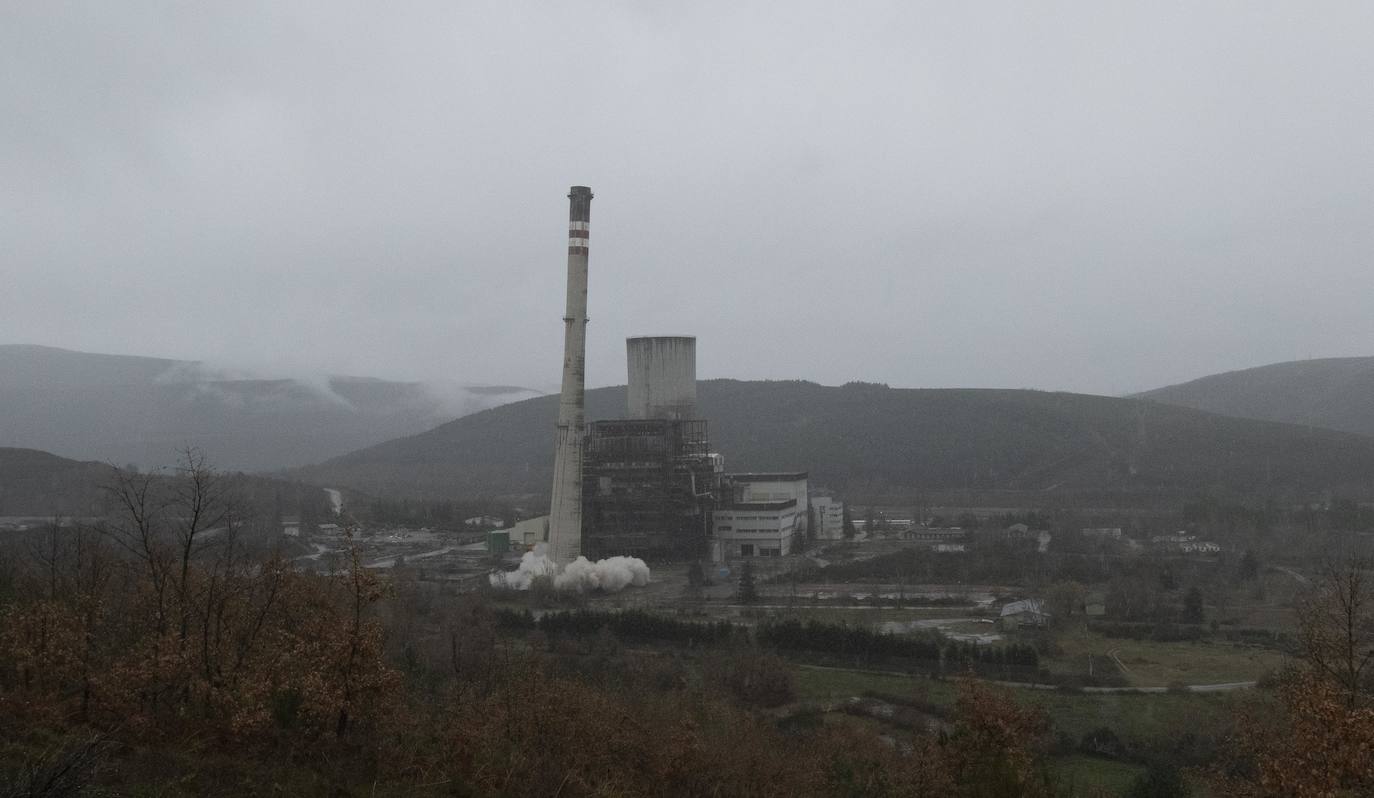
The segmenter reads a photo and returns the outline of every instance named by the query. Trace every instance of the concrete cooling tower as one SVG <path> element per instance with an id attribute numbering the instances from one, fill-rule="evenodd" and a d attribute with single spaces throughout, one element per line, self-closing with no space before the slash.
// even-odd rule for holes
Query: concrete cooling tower
<path id="1" fill-rule="evenodd" d="M 696 414 L 696 379 L 695 338 L 690 336 L 651 336 L 627 338 L 628 389 L 628 416 L 632 419 L 693 419 Z"/>

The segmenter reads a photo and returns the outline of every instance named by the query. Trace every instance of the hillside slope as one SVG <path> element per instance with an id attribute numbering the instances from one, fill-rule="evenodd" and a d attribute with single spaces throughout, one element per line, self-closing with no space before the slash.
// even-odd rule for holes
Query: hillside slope
<path id="1" fill-rule="evenodd" d="M 1293 361 L 1215 375 L 1146 392 L 1139 396 L 1161 402 L 1232 416 L 1315 426 L 1374 436 L 1374 356 Z"/>
<path id="2" fill-rule="evenodd" d="M 76 461 L 38 450 L 0 447 L 0 516 L 31 516 L 40 517 L 63 516 L 99 516 L 110 508 L 111 498 L 106 488 L 115 485 L 116 479 L 114 468 L 106 463 Z M 323 518 L 329 513 L 329 501 L 325 492 L 317 487 L 289 481 L 237 473 L 221 472 L 229 495 L 234 496 L 243 517 L 292 514 L 313 518 Z"/>
<path id="3" fill-rule="evenodd" d="M 317 461 L 400 436 L 423 431 L 454 417 L 534 393 L 520 388 L 453 386 L 442 391 L 429 385 L 350 377 L 330 377 L 311 383 L 288 379 L 242 379 L 209 371 L 195 362 L 87 353 L 37 346 L 0 344 L 0 445 L 38 449 L 69 457 L 151 467 L 174 463 L 178 449 L 198 446 L 217 468 L 252 471 L 285 468 Z"/>
<path id="4" fill-rule="evenodd" d="M 1140 400 L 1017 390 L 918 390 L 859 384 L 831 388 L 805 382 L 751 382 L 716 380 L 699 383 L 700 415 L 710 420 L 713 443 L 731 470 L 806 469 L 815 483 L 848 491 L 979 489 L 1052 491 L 1139 490 L 1194 491 L 1220 486 L 1262 494 L 1333 487 L 1368 486 L 1374 479 L 1374 440 L 1325 430 L 1231 418 Z M 547 396 L 484 411 L 407 438 L 391 441 L 295 472 L 303 479 L 388 495 L 451 498 L 490 494 L 547 493 L 558 397 Z M 624 387 L 587 391 L 588 419 L 615 418 L 624 413 Z"/>

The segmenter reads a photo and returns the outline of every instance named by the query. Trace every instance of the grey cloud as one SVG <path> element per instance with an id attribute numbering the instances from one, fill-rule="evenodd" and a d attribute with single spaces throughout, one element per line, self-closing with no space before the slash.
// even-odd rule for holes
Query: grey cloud
<path id="1" fill-rule="evenodd" d="M 6 4 L 0 24 L 0 340 L 392 378 L 549 386 L 559 371 L 566 186 L 594 187 L 588 382 L 623 382 L 623 337 L 658 332 L 697 334 L 702 377 L 868 379 L 910 386 L 997 385 L 1124 393 L 1220 370 L 1300 357 L 1370 354 L 1374 319 L 1366 310 L 1374 248 L 1374 48 L 1368 47 L 1374 9 L 1366 4 L 787 4 L 598 4 L 80 3 Z"/>

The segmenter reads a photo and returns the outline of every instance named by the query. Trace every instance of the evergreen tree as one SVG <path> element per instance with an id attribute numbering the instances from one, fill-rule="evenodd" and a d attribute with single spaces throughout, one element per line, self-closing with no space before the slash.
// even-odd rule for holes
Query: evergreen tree
<path id="1" fill-rule="evenodd" d="M 1164 763 L 1151 764 L 1148 771 L 1137 778 L 1127 794 L 1129 798 L 1188 798 L 1192 793 L 1177 767 Z"/>
<path id="2" fill-rule="evenodd" d="M 739 579 L 737 597 L 740 602 L 746 604 L 752 604 L 758 601 L 758 595 L 752 561 L 746 560 L 743 565 Z"/>
<path id="3" fill-rule="evenodd" d="M 1195 586 L 1189 589 L 1185 595 L 1184 601 L 1183 618 L 1184 622 L 1189 623 L 1201 623 L 1204 619 L 1203 600 L 1203 596 L 1200 590 Z"/>

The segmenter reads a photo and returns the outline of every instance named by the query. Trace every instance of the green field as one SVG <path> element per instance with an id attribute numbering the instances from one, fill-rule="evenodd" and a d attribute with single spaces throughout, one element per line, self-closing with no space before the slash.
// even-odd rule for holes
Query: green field
<path id="1" fill-rule="evenodd" d="M 1097 674 L 1118 672 L 1109 654 L 1113 652 L 1125 668 L 1123 675 L 1131 686 L 1168 686 L 1176 684 L 1209 684 L 1258 680 L 1267 673 L 1280 669 L 1287 662 L 1284 654 L 1273 650 L 1222 642 L 1159 642 L 1109 638 L 1090 632 L 1081 631 L 1059 636 L 1056 641 L 1062 652 L 1043 662 L 1054 673 L 1087 674 L 1089 655 L 1093 660 L 1093 668 Z"/>
<path id="2" fill-rule="evenodd" d="M 956 688 L 952 682 L 917 676 L 888 675 L 877 672 L 823 668 L 812 666 L 796 666 L 795 673 L 797 694 L 800 700 L 826 704 L 840 701 L 869 692 L 896 695 L 920 696 L 936 704 L 953 706 Z"/>
<path id="3" fill-rule="evenodd" d="M 1121 735 L 1143 740 L 1159 739 L 1184 733 L 1223 732 L 1223 724 L 1242 703 L 1269 701 L 1268 692 L 1254 690 L 1211 693 L 1172 692 L 1151 694 L 1071 692 L 1056 690 L 1015 689 L 1011 693 L 1022 703 L 1043 708 L 1056 728 L 1077 738 L 1099 727 L 1111 728 Z M 941 706 L 952 706 L 955 698 L 954 682 L 915 676 L 890 675 L 877 672 L 798 666 L 794 672 L 799 700 L 821 703 L 833 703 L 868 693 L 917 697 Z"/>
<path id="4" fill-rule="evenodd" d="M 1123 795 L 1130 788 L 1135 779 L 1146 771 L 1145 766 L 1084 755 L 1073 755 L 1053 759 L 1049 766 L 1063 792 L 1076 795 L 1101 791 L 1111 795 Z"/>
<path id="5" fill-rule="evenodd" d="M 1055 735 L 1075 742 L 1097 729 L 1108 728 L 1131 747 L 1152 750 L 1176 750 L 1186 736 L 1213 741 L 1223 740 L 1230 734 L 1232 720 L 1241 706 L 1261 714 L 1276 701 L 1270 692 L 1255 689 L 1210 693 L 1173 692 L 1159 693 L 1096 693 L 1053 690 L 1012 689 L 1013 698 L 1020 703 L 1041 708 L 1049 718 Z M 951 681 L 860 671 L 797 666 L 794 673 L 799 700 L 829 705 L 867 693 L 909 697 L 951 708 L 957 691 Z M 1053 757 L 1049 764 L 1062 785 L 1080 792 L 1097 789 L 1120 795 L 1144 769 L 1142 765 L 1080 754 Z"/>

